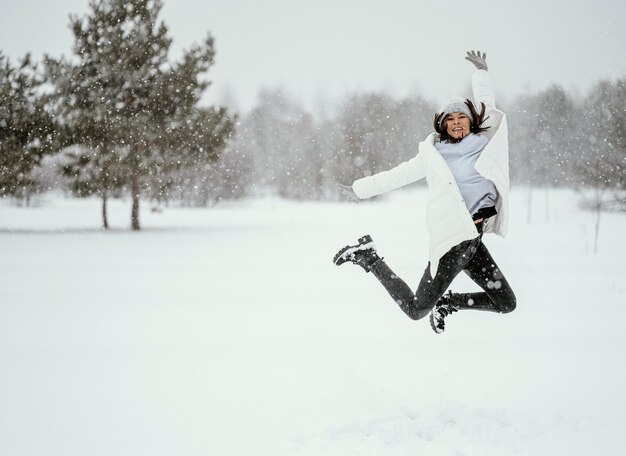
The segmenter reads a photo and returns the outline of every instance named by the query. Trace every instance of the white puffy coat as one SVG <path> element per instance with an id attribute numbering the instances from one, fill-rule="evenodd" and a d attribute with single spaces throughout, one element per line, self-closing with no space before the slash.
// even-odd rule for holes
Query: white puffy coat
<path id="1" fill-rule="evenodd" d="M 429 253 L 431 276 L 435 276 L 440 258 L 452 247 L 463 241 L 475 238 L 479 234 L 466 206 L 455 180 L 446 162 L 434 146 L 437 133 L 431 133 L 419 146 L 418 154 L 413 158 L 389 170 L 354 181 L 352 188 L 358 197 L 363 199 L 382 194 L 417 181 L 425 177 L 429 188 L 426 218 L 429 237 Z M 472 76 L 473 97 L 477 105 L 481 102 L 485 103 L 489 119 L 483 124 L 492 128 L 481 134 L 487 137 L 489 141 L 475 164 L 475 169 L 484 177 L 492 181 L 497 189 L 498 195 L 496 206 L 497 215 L 486 220 L 483 226 L 483 233 L 492 232 L 504 237 L 507 231 L 508 219 L 509 178 L 508 161 L 508 136 L 506 115 L 495 107 L 495 98 L 489 74 L 486 70 L 476 70 Z"/>

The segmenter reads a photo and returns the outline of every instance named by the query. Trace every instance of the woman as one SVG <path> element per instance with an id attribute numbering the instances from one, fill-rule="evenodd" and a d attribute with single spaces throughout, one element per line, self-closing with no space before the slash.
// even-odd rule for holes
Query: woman
<path id="1" fill-rule="evenodd" d="M 351 187 L 340 186 L 344 195 L 352 199 L 364 199 L 396 189 L 426 177 L 429 189 L 427 223 L 429 235 L 429 263 L 415 293 L 395 274 L 378 254 L 370 235 L 360 238 L 356 245 L 346 246 L 336 254 L 333 261 L 336 265 L 351 262 L 374 274 L 401 308 L 410 318 L 418 320 L 430 313 L 431 326 L 437 334 L 445 330 L 445 317 L 459 310 L 479 310 L 504 313 L 512 312 L 516 306 L 515 295 L 482 241 L 483 233 L 506 234 L 508 217 L 508 146 L 506 116 L 497 109 L 484 53 L 471 51 L 465 57 L 478 69 L 471 75 L 475 104 L 471 100 L 453 99 L 444 104 L 434 118 L 434 131 L 419 146 L 419 152 L 414 158 L 389 170 L 355 181 Z M 474 293 L 444 293 L 452 281 L 462 270 L 485 291 Z"/>

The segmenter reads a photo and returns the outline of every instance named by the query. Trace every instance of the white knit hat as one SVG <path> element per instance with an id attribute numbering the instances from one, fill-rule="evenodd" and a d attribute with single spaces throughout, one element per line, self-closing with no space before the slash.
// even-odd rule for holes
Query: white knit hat
<path id="1" fill-rule="evenodd" d="M 441 118 L 439 126 L 443 129 L 443 123 L 446 116 L 454 112 L 460 112 L 465 114 L 470 120 L 470 122 L 474 120 L 471 112 L 464 99 L 459 97 L 448 100 L 442 104 L 438 112 L 443 114 Z"/>

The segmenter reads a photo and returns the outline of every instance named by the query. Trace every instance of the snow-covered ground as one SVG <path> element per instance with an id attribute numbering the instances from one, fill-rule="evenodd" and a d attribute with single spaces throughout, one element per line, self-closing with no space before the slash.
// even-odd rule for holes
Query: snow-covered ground
<path id="1" fill-rule="evenodd" d="M 358 204 L 302 203 L 268 200 L 224 204 L 212 209 L 170 209 L 153 214 L 143 205 L 141 233 L 128 231 L 130 204 L 116 200 L 110 204 L 112 231 L 99 231 L 99 201 L 45 196 L 37 209 L 21 209 L 0 201 L 0 454 L 13 456 L 262 455 L 465 455 L 626 455 L 626 332 L 622 329 L 626 316 L 626 215 L 602 214 L 598 254 L 593 253 L 594 215 L 578 210 L 574 193 L 535 191 L 529 222 L 526 189 L 513 189 L 510 233 L 505 241 L 490 234 L 484 239 L 518 296 L 518 310 L 508 315 L 462 312 L 450 316 L 445 334 L 433 334 L 426 319 L 414 323 L 401 312 L 374 278 L 349 264 L 337 269 L 331 262 L 334 251 L 365 233 L 371 234 L 385 260 L 414 288 L 426 264 L 423 190 L 412 188 L 373 202 Z M 478 289 L 466 277 L 459 277 L 452 289 Z"/>

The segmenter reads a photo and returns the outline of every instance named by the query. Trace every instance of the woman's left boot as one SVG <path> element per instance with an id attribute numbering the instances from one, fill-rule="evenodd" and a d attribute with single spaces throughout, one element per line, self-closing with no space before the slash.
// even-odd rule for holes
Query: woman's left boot
<path id="1" fill-rule="evenodd" d="M 466 293 L 453 293 L 450 291 L 441 297 L 430 313 L 430 321 L 432 329 L 439 334 L 444 332 L 445 328 L 445 318 L 451 314 L 460 310 L 476 310 L 502 313 L 499 309 L 495 307 L 493 302 L 486 293 L 482 292 Z"/>
<path id="2" fill-rule="evenodd" d="M 445 328 L 445 318 L 451 314 L 459 310 L 459 306 L 454 304 L 452 297 L 452 293 L 451 291 L 446 295 L 442 296 L 430 312 L 429 317 L 431 327 L 435 333 L 440 334 L 444 332 Z"/>
<path id="3" fill-rule="evenodd" d="M 358 244 L 350 246 L 346 246 L 339 251 L 333 258 L 333 263 L 338 266 L 346 262 L 351 262 L 360 266 L 367 272 L 369 272 L 374 264 L 381 259 L 376 252 L 376 248 L 371 236 L 366 235 L 358 239 Z"/>

